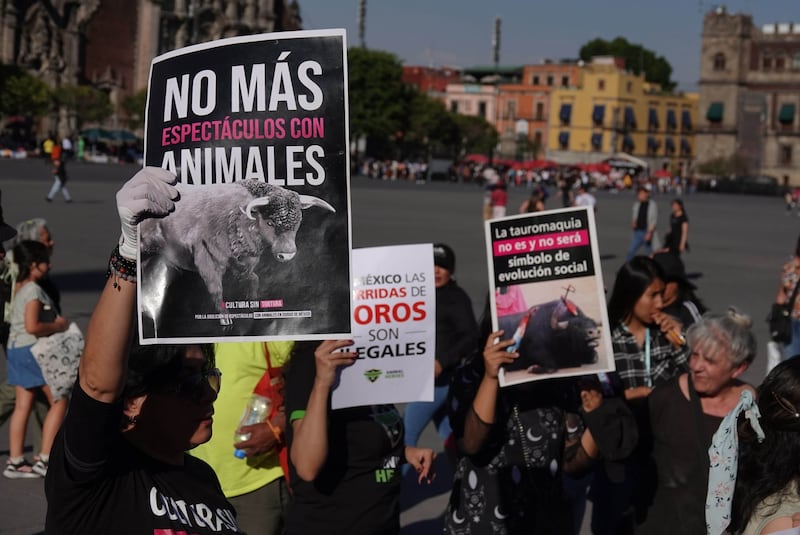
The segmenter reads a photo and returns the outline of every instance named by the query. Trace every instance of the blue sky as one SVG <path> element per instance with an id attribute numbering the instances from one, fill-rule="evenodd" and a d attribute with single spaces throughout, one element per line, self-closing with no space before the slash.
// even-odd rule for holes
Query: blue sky
<path id="1" fill-rule="evenodd" d="M 683 90 L 696 90 L 699 76 L 699 60 L 703 15 L 719 3 L 705 0 L 500 0 L 367 0 L 366 43 L 368 47 L 393 52 L 407 65 L 460 66 L 489 65 L 492 61 L 492 29 L 495 16 L 502 19 L 500 62 L 506 66 L 537 63 L 544 59 L 575 58 L 582 44 L 596 37 L 610 39 L 619 35 L 663 55 L 673 67 L 673 78 Z M 356 18 L 358 0 L 299 0 L 304 29 L 343 28 L 347 29 L 349 46 L 359 42 Z M 733 0 L 725 3 L 728 11 L 752 14 L 756 26 L 777 22 L 800 22 L 800 0 Z"/>

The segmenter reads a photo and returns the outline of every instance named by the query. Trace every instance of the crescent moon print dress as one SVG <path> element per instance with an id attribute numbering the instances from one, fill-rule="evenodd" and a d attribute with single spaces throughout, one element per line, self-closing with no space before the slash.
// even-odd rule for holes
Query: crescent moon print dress
<path id="1" fill-rule="evenodd" d="M 526 533 L 559 534 L 572 533 L 572 516 L 569 504 L 563 495 L 561 480 L 564 460 L 570 455 L 565 450 L 565 444 L 577 444 L 585 427 L 578 413 L 578 393 L 573 379 L 537 382 L 501 389 L 498 394 L 496 418 L 486 443 L 478 454 L 461 458 L 456 469 L 453 488 L 445 517 L 445 533 L 451 535 L 508 534 Z M 478 355 L 473 360 L 457 370 L 450 387 L 449 410 L 453 430 L 458 441 L 463 438 L 465 419 L 483 376 L 483 359 Z"/>

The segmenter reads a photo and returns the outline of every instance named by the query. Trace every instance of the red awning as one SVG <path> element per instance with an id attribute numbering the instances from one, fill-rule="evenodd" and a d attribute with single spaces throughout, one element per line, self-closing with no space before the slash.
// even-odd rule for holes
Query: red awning
<path id="1" fill-rule="evenodd" d="M 596 162 L 594 163 L 578 164 L 577 167 L 584 171 L 589 172 L 595 172 L 603 174 L 608 174 L 611 170 L 611 166 L 604 162 Z"/>
<path id="2" fill-rule="evenodd" d="M 482 154 L 472 153 L 474 154 L 469 154 L 465 156 L 463 160 L 467 162 L 472 162 L 482 164 L 486 164 L 490 161 L 487 156 Z"/>

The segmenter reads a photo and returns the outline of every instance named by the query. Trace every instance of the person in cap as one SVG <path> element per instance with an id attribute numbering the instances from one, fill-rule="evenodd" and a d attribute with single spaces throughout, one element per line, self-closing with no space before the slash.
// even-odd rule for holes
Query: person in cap
<path id="1" fill-rule="evenodd" d="M 663 271 L 665 286 L 662 298 L 663 306 L 661 310 L 680 321 L 683 326 L 687 327 L 697 322 L 708 309 L 695 293 L 697 287 L 688 279 L 683 262 L 677 255 L 667 252 L 660 252 L 653 255 L 653 259 Z"/>
<path id="2" fill-rule="evenodd" d="M 456 258 L 452 248 L 442 243 L 437 243 L 433 245 L 434 267 L 434 282 L 436 290 L 436 331 L 434 400 L 430 402 L 416 402 L 408 404 L 404 413 L 405 441 L 406 446 L 416 446 L 422 431 L 432 419 L 436 424 L 441 439 L 446 441 L 452 432 L 446 413 L 445 403 L 452 374 L 463 358 L 467 356 L 477 343 L 477 324 L 469 297 L 453 278 Z"/>
<path id="3" fill-rule="evenodd" d="M 641 184 L 637 190 L 637 200 L 634 204 L 632 210 L 632 218 L 631 222 L 632 236 L 629 248 L 626 257 L 626 261 L 631 260 L 637 253 L 643 245 L 648 256 L 661 247 L 657 243 L 658 237 L 655 231 L 657 227 L 658 213 L 656 203 L 650 199 L 650 184 Z"/>

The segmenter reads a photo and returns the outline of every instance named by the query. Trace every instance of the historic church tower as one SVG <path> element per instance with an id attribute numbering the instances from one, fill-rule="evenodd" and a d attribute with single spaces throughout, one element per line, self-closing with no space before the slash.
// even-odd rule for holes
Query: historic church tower
<path id="1" fill-rule="evenodd" d="M 89 84 L 108 93 L 114 110 L 108 126 L 123 127 L 120 103 L 126 97 L 146 87 L 151 59 L 160 53 L 190 44 L 231 36 L 301 29 L 298 2 L 286 0 L 0 0 L 0 63 L 25 66 L 55 90 L 66 85 Z M 63 109 L 46 119 L 43 130 L 56 132 L 59 137 L 70 134 L 75 126 Z"/>

